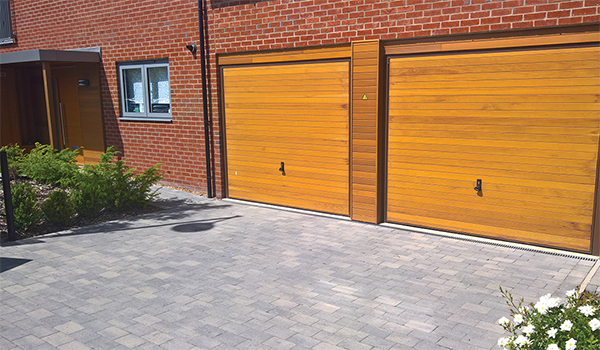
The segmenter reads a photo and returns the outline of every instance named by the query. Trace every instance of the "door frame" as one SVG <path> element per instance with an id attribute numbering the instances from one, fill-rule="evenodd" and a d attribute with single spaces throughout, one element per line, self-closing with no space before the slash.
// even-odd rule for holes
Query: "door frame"
<path id="1" fill-rule="evenodd" d="M 255 67 L 278 66 L 289 66 L 293 65 L 344 62 L 348 63 L 348 78 L 349 82 L 348 87 L 348 215 L 342 216 L 351 216 L 352 210 L 351 206 L 352 186 L 352 123 L 351 102 L 352 98 L 351 93 L 351 82 L 352 70 L 350 58 L 336 58 L 328 59 L 324 58 L 318 59 L 309 59 L 298 61 L 286 61 L 251 63 L 253 62 L 230 65 L 223 65 L 218 67 L 218 80 L 219 114 L 221 130 L 220 135 L 221 154 L 222 160 L 221 164 L 222 182 L 222 192 L 224 198 L 229 198 L 229 182 L 227 150 L 227 129 L 226 125 L 224 79 L 223 71 L 227 68 L 240 67 Z M 297 209 L 306 210 L 301 208 Z"/>

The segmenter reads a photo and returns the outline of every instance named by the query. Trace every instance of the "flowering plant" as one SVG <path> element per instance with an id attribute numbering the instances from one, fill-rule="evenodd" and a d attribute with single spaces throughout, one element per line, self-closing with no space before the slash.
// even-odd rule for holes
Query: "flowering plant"
<path id="1" fill-rule="evenodd" d="M 517 304 L 510 293 L 500 288 L 502 295 L 511 309 L 510 313 L 512 321 L 506 317 L 499 318 L 498 323 L 512 335 L 498 339 L 498 345 L 505 350 L 517 350 L 521 349 L 534 350 L 600 350 L 600 296 L 584 292 L 581 296 L 575 289 L 566 293 L 566 303 L 561 304 L 561 298 L 554 298 L 549 294 L 542 296 L 536 304 L 532 303 L 528 306 L 523 305 L 523 298 Z"/>

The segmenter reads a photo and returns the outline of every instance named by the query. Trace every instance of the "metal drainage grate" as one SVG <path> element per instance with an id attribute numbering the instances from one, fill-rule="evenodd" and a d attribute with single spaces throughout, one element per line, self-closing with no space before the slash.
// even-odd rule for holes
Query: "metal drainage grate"
<path id="1" fill-rule="evenodd" d="M 403 225 L 384 223 L 382 226 L 429 235 L 430 235 L 475 243 L 514 249 L 518 250 L 544 254 L 561 257 L 594 262 L 599 261 L 598 257 L 581 254 L 572 254 L 555 250 L 551 250 L 548 249 L 525 246 L 517 244 L 513 244 L 493 241 L 488 239 L 479 239 L 467 236 L 464 236 L 457 233 L 445 233 L 441 231 L 437 231 L 428 229 L 423 229 L 416 227 L 408 227 Z"/>

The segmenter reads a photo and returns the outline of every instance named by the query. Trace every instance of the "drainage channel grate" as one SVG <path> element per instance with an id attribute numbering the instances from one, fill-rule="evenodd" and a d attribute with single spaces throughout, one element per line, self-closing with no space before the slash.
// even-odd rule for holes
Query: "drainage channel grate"
<path id="1" fill-rule="evenodd" d="M 429 235 L 453 239 L 463 241 L 513 249 L 524 251 L 532 252 L 567 258 L 595 262 L 600 258 L 584 254 L 572 253 L 555 250 L 551 248 L 539 248 L 532 246 L 526 246 L 521 244 L 495 241 L 484 238 L 478 238 L 466 236 L 457 233 L 453 233 L 421 228 L 388 223 L 384 223 L 382 226 Z"/>
<path id="2" fill-rule="evenodd" d="M 518 250 L 526 251 L 545 254 L 555 256 L 587 261 L 595 262 L 599 259 L 591 256 L 576 255 L 572 254 L 552 251 L 548 251 L 541 249 L 532 248 L 519 246 L 515 246 L 498 242 L 498 243 L 494 242 L 480 241 L 472 239 L 465 238 L 461 239 L 462 238 L 455 238 L 458 239 L 485 244 L 495 246 L 510 248 Z"/>

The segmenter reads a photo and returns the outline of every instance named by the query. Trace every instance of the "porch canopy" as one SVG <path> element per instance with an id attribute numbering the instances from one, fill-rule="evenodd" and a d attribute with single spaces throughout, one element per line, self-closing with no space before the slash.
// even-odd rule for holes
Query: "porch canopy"
<path id="1" fill-rule="evenodd" d="M 33 148 L 36 142 L 48 144 L 57 149 L 80 149 L 81 162 L 96 160 L 105 149 L 100 90 L 100 74 L 101 52 L 100 47 L 73 50 L 54 50 L 40 49 L 12 52 L 0 53 L 0 146 L 15 143 L 27 148 Z"/>
<path id="2" fill-rule="evenodd" d="M 50 50 L 36 49 L 34 50 L 30 50 L 14 52 L 0 53 L 0 65 L 22 63 L 45 62 L 100 62 L 100 51 L 82 50 Z"/>

